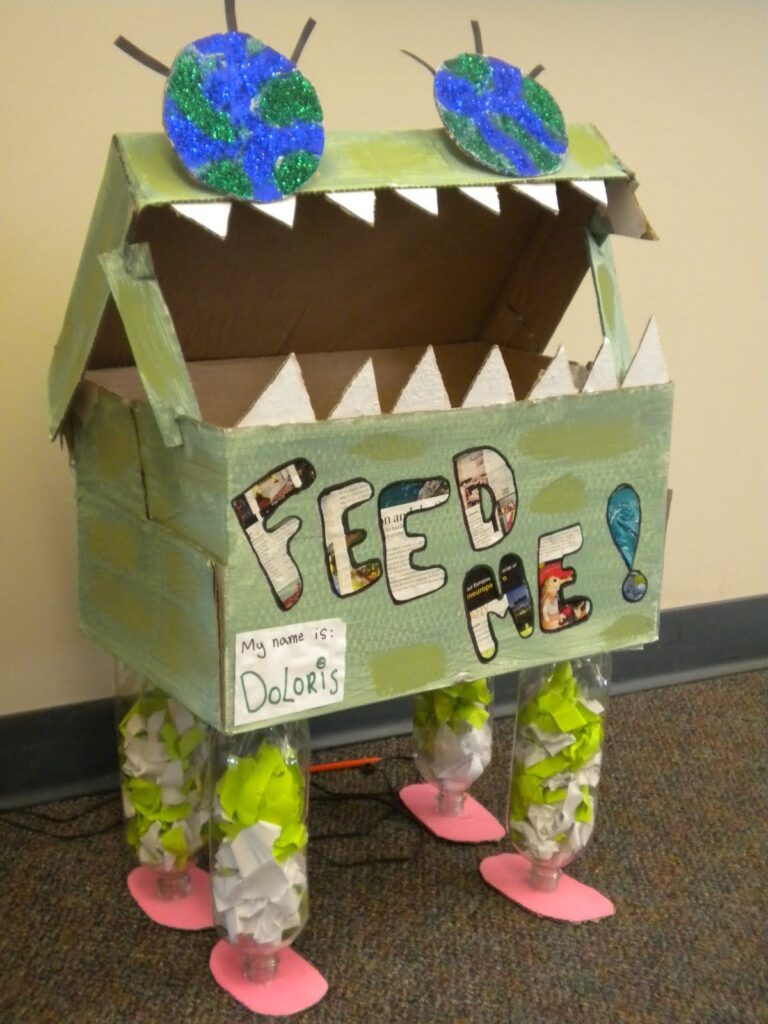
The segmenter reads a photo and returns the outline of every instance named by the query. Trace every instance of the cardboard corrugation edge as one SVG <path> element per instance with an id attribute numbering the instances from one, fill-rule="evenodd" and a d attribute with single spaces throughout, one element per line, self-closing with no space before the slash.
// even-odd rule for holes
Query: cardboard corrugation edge
<path id="1" fill-rule="evenodd" d="M 214 600 L 216 608 L 216 620 L 217 640 L 219 656 L 219 677 L 218 681 L 219 701 L 219 727 L 221 731 L 225 731 L 233 716 L 233 710 L 230 705 L 232 697 L 231 690 L 227 685 L 225 633 L 225 592 L 222 566 L 215 560 L 212 564 Z"/>

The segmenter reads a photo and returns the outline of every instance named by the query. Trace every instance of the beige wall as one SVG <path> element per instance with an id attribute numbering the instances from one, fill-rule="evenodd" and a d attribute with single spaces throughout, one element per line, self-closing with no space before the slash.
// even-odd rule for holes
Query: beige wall
<path id="1" fill-rule="evenodd" d="M 619 240 L 615 245 L 628 323 L 636 340 L 651 312 L 659 318 L 671 373 L 677 385 L 672 467 L 673 504 L 663 596 L 666 608 L 748 596 L 766 591 L 768 482 L 766 390 L 766 235 L 766 33 L 768 5 L 761 2 L 666 0 L 551 0 L 379 2 L 328 0 L 294 3 L 239 0 L 241 27 L 289 53 L 308 14 L 320 22 L 301 63 L 321 95 L 328 128 L 435 126 L 428 75 L 397 52 L 407 46 L 435 64 L 470 45 L 469 16 L 481 18 L 487 51 L 523 66 L 545 63 L 545 81 L 571 121 L 594 121 L 641 179 L 641 201 L 660 237 L 658 244 Z M 0 378 L 5 415 L 1 483 L 4 584 L 0 590 L 3 651 L 0 714 L 108 695 L 111 685 L 110 660 L 79 636 L 76 621 L 73 484 L 64 453 L 45 436 L 45 377 L 113 131 L 159 130 L 162 80 L 115 51 L 110 42 L 120 32 L 168 63 L 184 43 L 222 28 L 220 0 L 55 0 L 0 0 L 2 172 L 2 336 Z M 592 300 L 584 287 L 557 334 L 572 355 L 585 361 L 600 343 Z"/>

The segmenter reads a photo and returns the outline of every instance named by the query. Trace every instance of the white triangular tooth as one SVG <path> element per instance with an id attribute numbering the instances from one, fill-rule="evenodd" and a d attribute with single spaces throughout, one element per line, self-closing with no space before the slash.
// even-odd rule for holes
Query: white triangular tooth
<path id="1" fill-rule="evenodd" d="M 351 214 L 373 226 L 375 218 L 375 207 L 376 193 L 372 190 L 359 190 L 361 191 L 331 192 L 326 193 L 327 198 L 335 203 Z"/>
<path id="2" fill-rule="evenodd" d="M 606 337 L 594 361 L 582 388 L 582 393 L 594 393 L 614 390 L 618 389 L 618 383 L 610 338 Z"/>
<path id="3" fill-rule="evenodd" d="M 228 202 L 214 202 L 212 203 L 176 203 L 172 204 L 174 210 L 181 215 L 197 223 L 210 232 L 221 238 L 226 238 L 228 231 L 228 227 L 232 204 Z"/>
<path id="4" fill-rule="evenodd" d="M 606 187 L 604 180 L 600 179 L 595 179 L 591 180 L 572 180 L 571 184 L 576 188 L 589 197 L 593 199 L 602 205 L 608 205 L 608 199 Z"/>
<path id="5" fill-rule="evenodd" d="M 514 391 L 502 354 L 497 346 L 493 346 L 471 385 L 462 403 L 462 408 L 474 408 L 505 404 L 509 404 L 515 401 Z"/>
<path id="6" fill-rule="evenodd" d="M 339 419 L 363 416 L 379 415 L 381 410 L 372 358 L 369 358 L 359 369 L 347 385 L 339 401 L 330 414 L 329 419 Z"/>
<path id="7" fill-rule="evenodd" d="M 622 387 L 632 387 L 669 383 L 669 375 L 661 344 L 660 335 L 655 317 L 651 317 L 643 335 L 637 350 L 622 383 Z"/>
<path id="8" fill-rule="evenodd" d="M 296 356 L 292 353 L 287 358 L 273 378 L 251 408 L 238 423 L 238 427 L 314 422 L 316 419 Z"/>
<path id="9" fill-rule="evenodd" d="M 460 186 L 459 190 L 469 198 L 497 214 L 500 214 L 500 202 L 498 192 L 495 186 Z"/>
<path id="10" fill-rule="evenodd" d="M 432 346 L 429 346 L 412 373 L 392 410 L 393 413 L 401 413 L 421 411 L 446 410 L 451 408 L 450 400 L 443 381 Z"/>
<path id="11" fill-rule="evenodd" d="M 418 188 L 399 188 L 395 190 L 399 195 L 411 203 L 433 215 L 438 215 L 438 196 L 436 188 L 428 187 L 422 187 Z"/>
<path id="12" fill-rule="evenodd" d="M 517 191 L 547 208 L 556 213 L 559 213 L 559 207 L 557 193 L 557 186 L 553 183 L 521 183 L 512 185 Z"/>
<path id="13" fill-rule="evenodd" d="M 560 347 L 547 368 L 532 389 L 528 396 L 528 400 L 536 400 L 566 395 L 576 394 L 571 371 L 564 348 Z"/>
<path id="14" fill-rule="evenodd" d="M 275 219 L 289 227 L 293 227 L 296 208 L 296 196 L 289 196 L 281 200 L 267 203 L 251 203 L 253 208 Z"/>

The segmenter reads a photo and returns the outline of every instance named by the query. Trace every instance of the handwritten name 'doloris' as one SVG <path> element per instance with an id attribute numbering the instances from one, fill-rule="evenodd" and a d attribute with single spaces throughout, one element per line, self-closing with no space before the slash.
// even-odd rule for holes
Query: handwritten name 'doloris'
<path id="1" fill-rule="evenodd" d="M 329 703 L 339 693 L 339 668 L 330 668 L 326 673 L 327 663 L 325 658 L 319 657 L 314 669 L 306 672 L 297 672 L 287 665 L 283 670 L 283 676 L 279 684 L 267 682 L 257 671 L 247 670 L 240 673 L 240 682 L 244 692 L 248 712 L 253 715 L 261 711 L 265 705 L 279 705 L 304 704 L 313 698 L 315 703 Z"/>
<path id="2" fill-rule="evenodd" d="M 374 498 L 374 487 L 364 479 L 349 480 L 323 490 L 317 498 L 323 536 L 325 563 L 332 591 L 338 598 L 351 598 L 385 579 L 391 601 L 398 605 L 425 598 L 447 584 L 447 573 L 441 565 L 421 566 L 413 564 L 412 555 L 426 547 L 427 536 L 408 529 L 409 516 L 436 508 L 449 500 L 452 487 L 444 476 L 394 481 L 380 489 L 377 497 L 383 559 L 354 560 L 354 548 L 365 539 L 365 531 L 350 526 L 350 512 Z M 580 525 L 573 523 L 539 537 L 536 563 L 538 567 L 535 590 L 539 602 L 537 616 L 523 560 L 515 554 L 501 557 L 498 574 L 488 565 L 472 565 L 462 580 L 462 597 L 471 638 L 480 661 L 490 661 L 497 654 L 497 646 L 488 618 L 510 614 L 521 638 L 529 637 L 537 626 L 549 634 L 580 624 L 591 615 L 592 601 L 565 593 L 576 578 L 575 568 L 562 564 L 565 557 L 578 551 L 584 542 Z M 232 500 L 233 508 L 280 609 L 287 610 L 300 602 L 303 589 L 302 574 L 290 551 L 290 541 L 303 526 L 297 517 L 286 518 L 273 529 L 268 528 L 271 517 L 290 497 L 314 484 L 317 473 L 307 459 L 297 458 L 272 469 Z M 513 530 L 519 503 L 514 472 L 504 456 L 492 447 L 475 447 L 458 453 L 453 459 L 454 478 L 465 529 L 472 548 L 478 552 L 495 546 Z"/>

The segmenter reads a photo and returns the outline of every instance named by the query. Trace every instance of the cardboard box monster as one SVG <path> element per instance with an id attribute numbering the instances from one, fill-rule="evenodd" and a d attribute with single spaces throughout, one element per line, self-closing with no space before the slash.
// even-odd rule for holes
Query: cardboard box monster
<path id="1" fill-rule="evenodd" d="M 656 638 L 667 504 L 667 472 L 672 393 L 653 320 L 631 359 L 610 248 L 610 233 L 654 237 L 635 199 L 636 182 L 593 126 L 572 125 L 562 167 L 536 179 L 510 178 L 470 164 L 441 130 L 328 135 L 319 171 L 290 198 L 264 205 L 216 197 L 185 175 L 164 135 L 116 136 L 50 373 L 50 432 L 64 435 L 73 455 L 77 487 L 80 613 L 85 633 L 226 733 L 347 708 L 530 665 L 648 643 Z M 591 270 L 597 298 L 595 360 L 587 369 L 541 355 L 585 274 Z"/>

